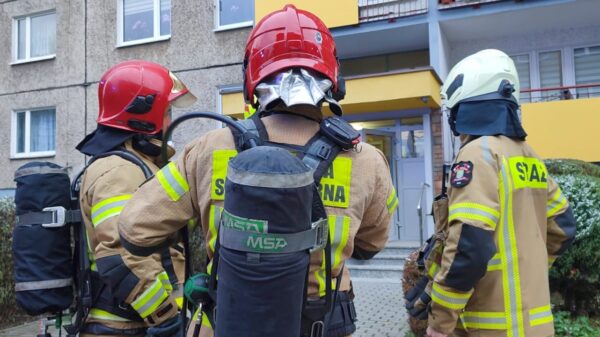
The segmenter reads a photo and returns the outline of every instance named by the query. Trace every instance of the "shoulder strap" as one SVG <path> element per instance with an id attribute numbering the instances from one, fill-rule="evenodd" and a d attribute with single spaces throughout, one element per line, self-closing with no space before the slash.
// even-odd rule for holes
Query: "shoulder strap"
<path id="1" fill-rule="evenodd" d="M 98 159 L 108 157 L 114 155 L 118 156 L 124 159 L 137 165 L 143 172 L 146 179 L 150 178 L 153 174 L 149 167 L 137 156 L 129 151 L 122 149 L 111 151 L 93 157 L 85 168 L 84 170 L 95 161 Z"/>
<path id="2" fill-rule="evenodd" d="M 83 327 L 88 316 L 90 310 L 94 303 L 91 281 L 91 268 L 87 253 L 88 248 L 86 234 L 81 222 L 79 226 L 75 226 L 75 230 L 78 271 L 78 279 L 77 286 L 79 294 L 78 299 L 76 316 L 75 320 L 72 324 L 64 326 L 69 336 L 75 336 Z M 83 174 L 88 167 L 96 160 L 114 155 L 116 155 L 138 166 L 143 172 L 146 179 L 150 178 L 153 174 L 149 167 L 138 157 L 134 154 L 124 149 L 119 149 L 94 156 L 88 163 L 75 177 L 71 184 L 71 194 L 72 206 L 79 208 L 79 203 L 80 181 Z M 173 282 L 171 274 L 167 270 L 171 282 Z M 175 277 L 174 271 L 171 273 Z M 167 247 L 167 253 L 169 248 Z"/>
<path id="3" fill-rule="evenodd" d="M 326 135 L 321 132 L 319 132 L 310 139 L 304 148 L 304 154 L 301 154 L 301 158 L 305 164 L 314 170 L 314 174 L 313 177 L 316 184 L 319 185 L 321 179 L 327 170 L 341 150 L 341 146 L 335 143 Z"/>
<path id="4" fill-rule="evenodd" d="M 250 119 L 248 119 L 237 121 L 249 131 L 251 135 L 255 137 L 259 146 L 269 139 L 267 131 L 265 126 L 261 119 L 257 115 L 253 115 Z M 228 125 L 228 127 L 232 133 L 237 151 L 240 152 L 246 149 L 244 145 L 246 141 L 241 133 L 236 129 Z"/>

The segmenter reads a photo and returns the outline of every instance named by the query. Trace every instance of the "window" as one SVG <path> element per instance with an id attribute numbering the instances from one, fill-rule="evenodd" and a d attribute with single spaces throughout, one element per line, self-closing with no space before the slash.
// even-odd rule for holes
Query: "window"
<path id="1" fill-rule="evenodd" d="M 55 144 L 56 116 L 54 108 L 46 108 L 33 110 L 17 111 L 13 112 L 12 143 L 12 157 L 27 157 L 50 156 L 55 155 Z"/>
<path id="2" fill-rule="evenodd" d="M 18 63 L 35 61 L 47 59 L 55 57 L 56 41 L 56 12 L 47 12 L 13 19 L 13 57 L 14 63 Z"/>
<path id="3" fill-rule="evenodd" d="M 216 9 L 215 14 L 217 30 L 224 30 L 250 26 L 253 24 L 254 16 L 254 1 L 246 0 L 216 0 Z"/>
<path id="4" fill-rule="evenodd" d="M 517 55 L 511 56 L 515 64 L 516 69 L 518 73 L 520 85 L 520 90 L 527 89 L 531 89 L 530 72 L 530 61 L 529 54 L 524 54 L 522 55 Z M 531 102 L 531 94 L 521 92 L 520 99 L 521 103 L 527 102 Z"/>
<path id="5" fill-rule="evenodd" d="M 119 0 L 118 15 L 118 46 L 123 46 L 132 45 L 169 39 L 171 35 L 171 0 Z"/>
<path id="6" fill-rule="evenodd" d="M 577 85 L 584 84 L 596 84 L 600 83 L 600 46 L 595 46 L 591 47 L 574 49 L 574 57 L 575 79 Z M 583 98 L 591 97 L 600 95 L 600 86 L 585 88 L 577 88 L 577 96 Z"/>
<path id="7" fill-rule="evenodd" d="M 539 66 L 540 84 L 540 88 L 561 87 L 562 85 L 561 51 L 551 51 L 549 52 L 543 52 L 539 53 Z M 543 91 L 541 94 L 543 100 L 552 99 L 560 99 L 561 95 L 561 90 L 553 90 L 551 91 Z"/>

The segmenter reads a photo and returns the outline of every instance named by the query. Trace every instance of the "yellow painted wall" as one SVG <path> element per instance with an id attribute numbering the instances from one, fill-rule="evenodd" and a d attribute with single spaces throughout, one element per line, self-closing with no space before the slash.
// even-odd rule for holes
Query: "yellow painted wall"
<path id="1" fill-rule="evenodd" d="M 244 108 L 245 110 L 245 103 L 242 91 L 241 92 L 233 93 L 221 95 L 221 101 L 222 111 L 223 115 L 227 115 L 239 118 L 243 118 Z"/>
<path id="2" fill-rule="evenodd" d="M 592 162 L 600 162 L 600 98 L 588 99 L 567 100 L 551 102 L 523 104 L 522 108 L 523 112 L 523 124 L 528 135 L 527 140 L 540 156 L 544 158 L 572 158 Z"/>
<path id="3" fill-rule="evenodd" d="M 318 16 L 329 28 L 357 24 L 358 22 L 358 0 L 255 0 L 255 24 L 259 22 L 262 18 L 273 11 L 283 9 L 286 4 L 294 4 L 297 8 L 309 11 Z"/>
<path id="4" fill-rule="evenodd" d="M 412 109 L 424 107 L 435 108 L 439 108 L 441 104 L 439 93 L 439 88 L 440 84 L 431 70 L 419 70 L 421 71 L 386 74 L 382 74 L 378 76 L 351 79 L 346 81 L 347 96 L 341 103 L 345 113 L 350 114 L 387 111 L 392 110 Z M 426 98 L 426 103 L 421 100 L 422 96 Z"/>

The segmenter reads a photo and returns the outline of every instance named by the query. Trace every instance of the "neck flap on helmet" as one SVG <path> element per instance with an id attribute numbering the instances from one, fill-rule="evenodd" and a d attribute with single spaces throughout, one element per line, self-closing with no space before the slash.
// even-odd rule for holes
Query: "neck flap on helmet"
<path id="1" fill-rule="evenodd" d="M 137 134 L 133 132 L 109 127 L 99 124 L 96 130 L 85 137 L 76 147 L 77 150 L 87 155 L 93 156 L 108 152 L 118 147 Z"/>
<path id="2" fill-rule="evenodd" d="M 465 102 L 461 103 L 451 111 L 449 118 L 449 123 L 455 135 L 460 134 L 478 136 L 488 136 L 501 135 L 522 140 L 525 140 L 527 134 L 523 128 L 520 121 L 518 105 L 512 101 L 502 100 L 487 100 L 483 101 Z"/>
<path id="3" fill-rule="evenodd" d="M 283 103 L 286 107 L 291 108 L 302 105 L 310 105 L 320 108 L 323 101 L 327 101 L 332 111 L 339 116 L 343 113 L 340 104 L 331 96 L 332 81 L 317 73 L 301 68 L 293 68 L 276 74 L 270 77 L 258 85 L 255 90 L 258 99 L 260 112 L 268 112 Z"/>

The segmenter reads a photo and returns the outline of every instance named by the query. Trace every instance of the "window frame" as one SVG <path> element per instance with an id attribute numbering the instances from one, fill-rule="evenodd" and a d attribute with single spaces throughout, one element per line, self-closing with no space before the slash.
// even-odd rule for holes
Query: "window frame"
<path id="1" fill-rule="evenodd" d="M 529 89 L 536 88 L 533 86 L 534 80 L 537 77 L 532 70 L 532 66 L 534 63 L 534 55 L 533 57 L 534 52 L 523 52 L 521 53 L 513 53 L 509 54 L 509 57 L 513 58 L 514 57 L 523 56 L 527 56 L 528 58 L 529 76 L 529 80 L 530 88 L 526 88 Z M 520 91 L 519 104 L 523 104 L 532 103 L 534 98 L 534 93 L 528 93 L 529 97 L 527 103 L 522 100 L 523 93 L 521 92 Z M 520 84 L 520 90 L 524 89 Z"/>
<path id="2" fill-rule="evenodd" d="M 31 57 L 31 19 L 35 17 L 51 14 L 57 15 L 56 9 L 52 9 L 44 11 L 24 15 L 16 16 L 12 18 L 12 60 L 11 65 L 35 62 L 47 60 L 56 58 L 56 52 L 57 46 L 55 45 L 54 53 L 42 56 L 35 57 Z M 19 43 L 18 24 L 18 20 L 26 19 L 25 30 L 25 59 L 18 59 L 18 47 Z M 57 45 L 58 39 L 57 28 L 55 25 L 55 40 Z M 55 20 L 58 24 L 57 16 Z"/>
<path id="3" fill-rule="evenodd" d="M 220 23 L 220 0 L 214 0 L 214 23 L 215 27 L 213 30 L 213 32 L 225 31 L 243 28 L 252 27 L 254 24 L 254 19 L 247 21 L 240 22 L 232 24 L 222 25 Z"/>
<path id="4" fill-rule="evenodd" d="M 117 0 L 117 37 L 116 48 L 132 46 L 162 41 L 170 40 L 172 35 L 172 24 L 171 26 L 170 33 L 166 35 L 160 35 L 160 6 L 161 0 L 153 0 L 153 35 L 152 37 L 129 41 L 124 41 L 124 0 Z M 171 24 L 172 22 L 172 7 L 173 1 L 171 1 Z"/>
<path id="5" fill-rule="evenodd" d="M 56 155 L 56 127 L 58 123 L 56 123 L 56 116 L 57 110 L 55 106 L 48 106 L 46 107 L 40 107 L 25 109 L 16 109 L 12 111 L 11 118 L 11 142 L 10 146 L 11 152 L 10 159 L 36 158 L 47 157 L 52 157 Z M 39 111 L 53 109 L 54 110 L 55 116 L 55 145 L 54 150 L 48 151 L 30 151 L 31 118 L 31 112 Z M 17 150 L 17 115 L 20 113 L 25 113 L 25 119 L 24 152 L 18 153 Z"/>

